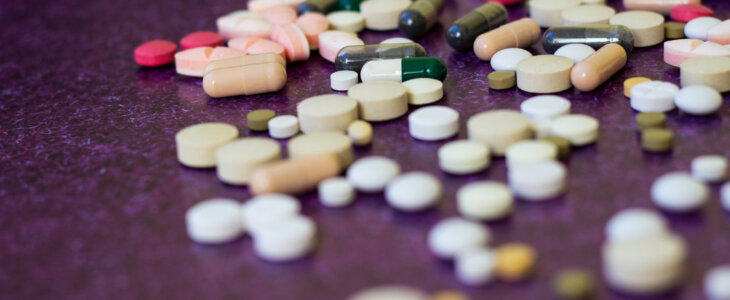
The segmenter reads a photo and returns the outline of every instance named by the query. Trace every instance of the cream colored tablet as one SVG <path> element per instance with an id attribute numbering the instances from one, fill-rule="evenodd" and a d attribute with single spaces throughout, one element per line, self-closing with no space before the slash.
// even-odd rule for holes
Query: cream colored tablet
<path id="1" fill-rule="evenodd" d="M 513 143 L 530 138 L 531 136 L 530 119 L 517 111 L 507 110 L 495 110 L 493 111 L 483 112 L 473 116 L 467 121 L 468 138 L 471 140 L 482 142 L 488 145 L 492 153 L 497 156 L 503 156 L 507 148 Z"/>
<path id="2" fill-rule="evenodd" d="M 685 60 L 680 66 L 681 82 L 682 87 L 693 85 L 703 85 L 708 86 L 722 93 L 730 90 L 730 57 L 696 57 Z"/>
<path id="3" fill-rule="evenodd" d="M 443 97 L 443 83 L 438 80 L 430 78 L 418 78 L 404 81 L 403 84 L 407 90 L 409 104 L 416 105 L 420 105 L 429 104 L 441 100 Z"/>
<path id="4" fill-rule="evenodd" d="M 525 200 L 532 201 L 543 201 L 551 199 L 563 193 L 565 189 L 567 174 L 566 168 L 560 163 L 556 161 L 543 161 L 530 164 L 520 164 L 509 167 L 508 178 L 509 184 L 513 192 L 519 197 Z"/>
<path id="5" fill-rule="evenodd" d="M 362 15 L 358 12 L 354 11 L 336 11 L 327 15 L 326 17 L 330 24 L 330 27 L 334 30 L 344 31 L 349 32 L 359 32 L 363 30 L 365 26 L 365 20 Z"/>
<path id="6" fill-rule="evenodd" d="M 200 168 L 214 167 L 216 164 L 216 150 L 220 147 L 235 140 L 239 134 L 238 130 L 235 126 L 224 123 L 202 123 L 187 127 L 178 132 L 175 137 L 177 149 L 177 156 L 180 163 L 189 167 Z"/>
<path id="7" fill-rule="evenodd" d="M 472 219 L 490 221 L 504 218 L 512 212 L 514 200 L 512 193 L 508 187 L 501 183 L 493 181 L 479 181 L 467 184 L 460 188 L 457 193 L 457 199 L 458 209 L 461 214 Z"/>
<path id="8" fill-rule="evenodd" d="M 268 225 L 253 233 L 253 246 L 255 254 L 265 260 L 275 262 L 286 262 L 299 259 L 307 255 L 314 249 L 316 240 L 316 224 L 310 219 L 303 216 L 295 216 L 295 217 L 284 219 L 278 222 L 272 222 L 269 226 Z"/>
<path id="9" fill-rule="evenodd" d="M 562 12 L 567 9 L 577 7 L 581 4 L 581 0 L 532 0 L 528 2 L 529 8 L 529 17 L 536 21 L 541 27 L 545 27 L 558 26 L 562 24 Z"/>
<path id="10" fill-rule="evenodd" d="M 574 114 L 572 115 L 561 116 L 553 119 L 550 125 L 550 131 L 552 135 L 565 138 L 571 141 L 574 146 L 582 146 L 595 142 L 598 136 L 599 123 L 595 118 L 585 115 Z"/>
<path id="11" fill-rule="evenodd" d="M 338 159 L 342 168 L 346 168 L 353 160 L 352 144 L 350 138 L 343 133 L 331 131 L 325 131 L 323 132 L 316 132 L 300 135 L 290 140 L 288 144 L 288 153 L 290 158 L 295 158 L 309 156 L 319 154 L 334 154 Z"/>
<path id="12" fill-rule="evenodd" d="M 446 172 L 453 174 L 470 174 L 482 171 L 488 167 L 490 162 L 490 155 L 488 146 L 481 142 L 465 140 L 460 140 L 445 144 L 439 148 L 438 153 L 439 164 L 441 169 Z"/>
<path id="13" fill-rule="evenodd" d="M 394 30 L 398 28 L 399 15 L 402 11 L 406 10 L 411 3 L 409 0 L 368 0 L 360 4 L 360 12 L 365 20 L 365 27 L 369 29 L 382 31 L 389 30 Z"/>
<path id="14" fill-rule="evenodd" d="M 219 179 L 226 183 L 236 185 L 243 185 L 248 183 L 250 175 L 257 167 L 271 163 L 279 160 L 281 155 L 280 145 L 275 141 L 267 138 L 249 137 L 243 138 L 220 147 L 216 152 L 217 168 L 217 174 Z"/>
<path id="15" fill-rule="evenodd" d="M 369 145 L 372 141 L 373 133 L 373 129 L 371 124 L 367 122 L 360 120 L 356 120 L 349 124 L 347 130 L 347 134 L 351 139 L 354 145 L 359 146 L 364 146 Z"/>
<path id="16" fill-rule="evenodd" d="M 567 9 L 562 12 L 562 17 L 563 25 L 570 26 L 578 26 L 596 24 L 609 24 L 609 19 L 616 14 L 615 10 L 611 7 L 604 5 L 584 5 Z"/>
<path id="17" fill-rule="evenodd" d="M 218 244 L 227 242 L 237 238 L 242 234 L 244 230 L 240 215 L 240 204 L 234 200 L 222 198 L 204 200 L 191 207 L 187 210 L 185 218 L 188 235 L 194 242 L 209 244 Z"/>
<path id="18" fill-rule="evenodd" d="M 566 90 L 572 86 L 570 78 L 570 74 L 574 63 L 571 59 L 562 56 L 552 55 L 538 55 L 520 61 L 517 65 L 517 85 L 519 89 L 533 93 L 554 93 Z"/>
<path id="19" fill-rule="evenodd" d="M 570 114 L 571 102 L 565 98 L 559 96 L 549 95 L 540 96 L 532 97 L 522 102 L 520 106 L 521 112 L 533 120 L 548 119 L 552 119 L 559 116 Z"/>
<path id="20" fill-rule="evenodd" d="M 610 18 L 609 24 L 614 25 L 622 25 L 626 26 L 632 31 L 634 38 L 634 47 L 649 47 L 661 43 L 664 39 L 664 17 L 658 13 L 647 11 L 628 11 L 626 12 L 619 13 Z"/>
<path id="21" fill-rule="evenodd" d="M 508 147 L 506 151 L 506 160 L 509 167 L 512 167 L 521 164 L 527 164 L 551 160 L 556 160 L 558 156 L 558 148 L 553 144 L 545 141 L 533 140 L 527 140 L 515 143 Z"/>
<path id="22" fill-rule="evenodd" d="M 359 105 L 358 109 L 360 118 L 367 121 L 384 121 L 397 118 L 405 114 L 408 108 L 408 102 L 407 89 L 401 82 L 387 81 L 372 81 L 354 85 L 348 92 L 348 96 L 356 99 Z"/>
<path id="23" fill-rule="evenodd" d="M 357 100 L 348 96 L 333 94 L 327 94 L 308 98 L 300 102 L 297 106 L 297 113 L 301 130 L 305 133 L 320 131 L 339 131 L 344 132 L 350 123 L 357 119 Z"/>
<path id="24" fill-rule="evenodd" d="M 427 300 L 431 299 L 425 292 L 408 286 L 400 285 L 384 285 L 367 288 L 359 291 L 347 298 L 347 300 L 423 300 Z"/>

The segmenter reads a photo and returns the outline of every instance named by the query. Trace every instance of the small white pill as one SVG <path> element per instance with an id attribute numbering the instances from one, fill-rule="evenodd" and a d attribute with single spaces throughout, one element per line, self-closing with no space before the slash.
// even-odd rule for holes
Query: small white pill
<path id="1" fill-rule="evenodd" d="M 329 14 L 326 17 L 330 24 L 330 27 L 335 30 L 350 32 L 359 32 L 363 30 L 365 26 L 365 21 L 363 16 L 359 12 L 349 11 L 337 11 Z"/>
<path id="2" fill-rule="evenodd" d="M 381 192 L 391 180 L 400 174 L 401 170 L 397 162 L 389 158 L 377 156 L 372 156 L 359 159 L 348 168 L 346 176 L 349 182 L 359 191 L 369 193 Z"/>
<path id="3" fill-rule="evenodd" d="M 281 115 L 273 118 L 268 121 L 268 125 L 269 135 L 274 138 L 283 139 L 291 137 L 295 135 L 299 132 L 299 125 L 297 117 L 292 115 Z"/>
<path id="4" fill-rule="evenodd" d="M 568 58 L 574 61 L 576 64 L 584 60 L 588 57 L 596 52 L 593 48 L 587 45 L 583 44 L 569 44 L 559 48 L 553 55 L 562 56 Z"/>
<path id="5" fill-rule="evenodd" d="M 355 195 L 355 190 L 351 183 L 346 178 L 340 177 L 334 177 L 323 181 L 319 184 L 318 189 L 320 201 L 324 206 L 331 207 L 341 207 L 349 205 L 353 202 Z"/>
<path id="6" fill-rule="evenodd" d="M 240 236 L 243 232 L 243 225 L 241 222 L 240 205 L 237 201 L 229 199 L 217 198 L 203 201 L 189 208 L 186 213 L 186 222 L 188 235 L 194 241 L 199 243 L 212 244 L 224 243 L 232 240 Z"/>
<path id="7" fill-rule="evenodd" d="M 440 140 L 448 138 L 456 134 L 459 128 L 458 125 L 459 115 L 457 111 L 451 108 L 444 106 L 430 106 L 418 109 L 410 114 L 408 118 L 409 122 L 409 129 L 411 136 L 419 140 L 432 141 Z"/>
<path id="8" fill-rule="evenodd" d="M 513 167 L 520 164 L 530 164 L 543 161 L 556 160 L 558 156 L 558 150 L 556 145 L 545 141 L 533 140 L 525 140 L 513 144 L 508 147 L 505 154 L 506 160 L 509 167 Z"/>
<path id="9" fill-rule="evenodd" d="M 533 133 L 536 138 L 540 139 L 545 137 L 550 136 L 550 128 L 551 120 L 549 119 L 534 119 L 533 121 L 532 119 L 530 126 Z"/>
<path id="10" fill-rule="evenodd" d="M 716 113 L 720 108 L 722 104 L 722 97 L 718 91 L 711 87 L 700 85 L 693 85 L 682 88 L 676 95 L 674 99 L 677 107 L 684 112 L 693 115 L 706 115 Z"/>
<path id="11" fill-rule="evenodd" d="M 674 98 L 679 91 L 678 87 L 672 83 L 660 81 L 649 81 L 640 83 L 631 88 L 630 92 L 631 98 L 631 107 L 636 110 L 642 112 L 665 112 L 673 110 L 675 106 Z"/>
<path id="12" fill-rule="evenodd" d="M 514 200 L 512 193 L 507 186 L 501 183 L 492 181 L 479 181 L 467 184 L 460 188 L 457 193 L 457 203 L 459 212 L 466 217 L 471 219 L 491 221 L 504 218 L 512 212 Z"/>
<path id="13" fill-rule="evenodd" d="M 379 43 L 382 44 L 391 44 L 410 43 L 415 43 L 415 42 L 409 39 L 402 37 L 395 37 L 391 38 L 388 38 Z"/>
<path id="14" fill-rule="evenodd" d="M 595 142 L 598 136 L 599 123 L 595 118 L 585 115 L 574 114 L 572 115 L 565 115 L 554 118 L 550 123 L 550 134 L 568 139 L 573 146 L 582 146 Z"/>
<path id="15" fill-rule="evenodd" d="M 496 71 L 501 71 L 505 70 L 512 71 L 516 71 L 518 63 L 524 59 L 534 56 L 526 50 L 519 48 L 508 48 L 499 51 L 494 54 L 490 61 L 492 68 Z"/>
<path id="16" fill-rule="evenodd" d="M 520 198 L 531 201 L 541 201 L 550 199 L 563 193 L 565 188 L 567 173 L 566 169 L 561 163 L 554 161 L 546 161 L 530 164 L 520 164 L 509 168 L 508 176 L 509 184 L 513 192 Z"/>
<path id="17" fill-rule="evenodd" d="M 477 248 L 461 252 L 455 258 L 455 271 L 458 279 L 464 284 L 474 286 L 488 283 L 494 280 L 497 261 L 497 256 L 492 250 L 481 248 Z"/>
<path id="18" fill-rule="evenodd" d="M 698 180 L 706 182 L 716 182 L 724 180 L 726 178 L 728 169 L 728 160 L 724 156 L 718 155 L 703 155 L 705 156 L 700 156 L 693 159 L 691 164 L 692 176 Z"/>
<path id="19" fill-rule="evenodd" d="M 692 39 L 707 40 L 707 35 L 710 28 L 722 22 L 721 20 L 713 17 L 701 17 L 690 20 L 685 26 L 684 31 L 685 35 L 688 39 Z"/>
<path id="20" fill-rule="evenodd" d="M 438 80 L 430 78 L 418 78 L 404 81 L 403 84 L 407 90 L 409 104 L 414 105 L 420 105 L 429 104 L 441 100 L 443 97 L 443 83 Z"/>
<path id="21" fill-rule="evenodd" d="M 728 182 L 723 185 L 721 189 L 721 202 L 722 206 L 726 211 L 730 212 L 730 182 Z"/>
<path id="22" fill-rule="evenodd" d="M 409 172 L 393 179 L 387 186 L 385 192 L 385 197 L 388 203 L 393 207 L 399 210 L 407 212 L 414 212 L 423 210 L 434 206 L 440 199 L 442 195 L 442 189 L 441 182 L 435 177 L 427 173 L 421 172 Z"/>
<path id="23" fill-rule="evenodd" d="M 717 266 L 707 271 L 704 281 L 704 288 L 706 297 L 711 300 L 730 300 L 730 265 L 720 265 L 722 266 Z"/>
<path id="24" fill-rule="evenodd" d="M 610 242 L 620 242 L 641 239 L 664 234 L 668 232 L 666 220 L 659 214 L 652 210 L 640 208 L 625 209 L 613 215 L 606 225 L 605 230 L 607 238 Z"/>
<path id="25" fill-rule="evenodd" d="M 664 210 L 672 212 L 688 212 L 698 210 L 706 203 L 708 196 L 708 189 L 705 184 L 695 179 L 689 174 L 681 172 L 674 172 L 663 175 L 655 180 L 651 188 L 651 194 L 655 204 Z"/>
<path id="26" fill-rule="evenodd" d="M 256 231 L 253 235 L 254 252 L 261 258 L 268 261 L 277 262 L 287 262 L 301 258 L 312 251 L 315 243 L 316 230 L 316 226 L 313 221 L 306 217 L 302 216 L 296 216 L 289 218 L 280 220 L 277 222 L 272 222 Z"/>
<path id="27" fill-rule="evenodd" d="M 443 171 L 454 174 L 470 174 L 479 172 L 485 169 L 489 166 L 490 160 L 489 150 L 488 146 L 483 143 L 467 140 L 460 140 L 447 143 L 438 149 L 439 166 Z"/>
<path id="28" fill-rule="evenodd" d="M 359 291 L 347 298 L 347 300 L 426 300 L 431 299 L 425 292 L 411 287 L 399 285 L 384 285 L 369 288 Z"/>
<path id="29" fill-rule="evenodd" d="M 331 85 L 331 90 L 342 91 L 346 91 L 358 83 L 358 73 L 354 71 L 348 70 L 343 70 L 341 71 L 336 71 L 330 75 Z"/>
<path id="30" fill-rule="evenodd" d="M 541 96 L 536 96 L 523 101 L 520 106 L 521 112 L 533 120 L 542 119 L 552 119 L 556 117 L 569 114 L 571 107 L 571 102 L 563 97 L 551 95 L 545 95 Z"/>
<path id="31" fill-rule="evenodd" d="M 488 228 L 479 223 L 456 217 L 451 217 L 440 221 L 431 228 L 428 234 L 428 243 L 432 253 L 438 257 L 445 259 L 453 259 L 457 254 L 471 249 L 480 248 L 488 245 L 490 237 L 490 233 Z"/>
<path id="32" fill-rule="evenodd" d="M 271 223 L 275 223 L 281 220 L 291 218 L 296 216 L 300 213 L 301 205 L 297 199 L 288 195 L 280 194 L 266 194 L 255 197 L 244 203 L 241 209 L 239 219 L 242 218 L 245 228 L 252 234 L 261 228 L 268 226 Z"/>

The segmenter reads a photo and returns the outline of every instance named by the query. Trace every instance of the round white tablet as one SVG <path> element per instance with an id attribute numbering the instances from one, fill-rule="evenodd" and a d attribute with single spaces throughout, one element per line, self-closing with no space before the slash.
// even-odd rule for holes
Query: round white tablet
<path id="1" fill-rule="evenodd" d="M 505 155 L 508 166 L 513 167 L 522 164 L 530 164 L 543 161 L 556 160 L 558 156 L 558 150 L 556 145 L 545 141 L 535 140 L 526 140 L 515 143 L 508 147 Z"/>
<path id="2" fill-rule="evenodd" d="M 585 115 L 574 114 L 572 115 L 564 115 L 553 119 L 550 124 L 550 130 L 551 134 L 557 136 L 565 138 L 571 141 L 571 144 L 578 146 L 586 145 L 595 142 L 598 136 L 599 123 L 595 118 Z"/>
<path id="3" fill-rule="evenodd" d="M 318 189 L 320 201 L 324 206 L 331 207 L 341 207 L 349 205 L 353 202 L 355 195 L 355 190 L 351 183 L 346 178 L 340 177 L 333 177 L 335 178 L 330 178 L 323 181 L 319 184 Z"/>
<path id="4" fill-rule="evenodd" d="M 439 201 L 442 196 L 442 187 L 439 179 L 425 172 L 409 172 L 393 179 L 387 186 L 385 192 L 385 197 L 388 203 L 393 207 L 399 210 L 407 212 L 414 212 L 423 210 L 432 207 Z"/>
<path id="5" fill-rule="evenodd" d="M 524 59 L 534 56 L 526 50 L 519 48 L 508 48 L 499 51 L 494 54 L 490 61 L 492 68 L 496 71 L 501 71 L 505 70 L 512 71 L 516 71 L 518 63 Z"/>
<path id="6" fill-rule="evenodd" d="M 359 291 L 347 298 L 347 300 L 426 300 L 431 299 L 427 294 L 420 290 L 406 286 L 398 285 L 383 285 L 369 288 Z"/>
<path id="7" fill-rule="evenodd" d="M 619 242 L 645 238 L 664 234 L 668 232 L 666 220 L 659 214 L 652 210 L 640 208 L 625 209 L 613 215 L 606 224 L 605 231 L 608 241 L 613 242 Z"/>
<path id="8" fill-rule="evenodd" d="M 707 40 L 707 34 L 710 28 L 722 22 L 721 20 L 713 17 L 701 17 L 690 20 L 685 26 L 684 29 L 685 36 L 689 39 Z"/>
<path id="9" fill-rule="evenodd" d="M 512 212 L 514 200 L 512 193 L 507 186 L 501 183 L 493 181 L 477 181 L 465 185 L 458 190 L 457 195 L 457 203 L 459 212 L 463 215 L 471 219 L 491 221 L 504 218 Z"/>
<path id="10" fill-rule="evenodd" d="M 253 243 L 255 253 L 261 258 L 268 261 L 277 262 L 287 262 L 301 258 L 311 252 L 315 244 L 316 226 L 313 221 L 306 217 L 302 216 L 293 216 L 295 217 L 280 220 L 276 222 L 272 222 L 266 226 L 261 228 L 253 233 Z"/>
<path id="11" fill-rule="evenodd" d="M 497 263 L 497 257 L 493 250 L 481 248 L 475 248 L 459 253 L 455 258 L 455 269 L 456 275 L 460 282 L 472 286 L 484 284 L 491 282 L 495 277 L 495 271 Z"/>
<path id="12" fill-rule="evenodd" d="M 351 11 L 338 11 L 328 14 L 326 17 L 330 24 L 330 27 L 334 30 L 344 31 L 349 32 L 359 32 L 363 30 L 365 26 L 365 21 L 363 16 L 359 12 Z"/>
<path id="13" fill-rule="evenodd" d="M 636 110 L 642 112 L 665 112 L 673 110 L 675 106 L 674 98 L 679 91 L 678 87 L 672 83 L 660 81 L 649 81 L 640 83 L 631 88 L 630 92 L 631 98 L 631 107 Z"/>
<path id="14" fill-rule="evenodd" d="M 397 162 L 387 157 L 373 156 L 359 159 L 348 168 L 346 177 L 351 184 L 359 191 L 369 193 L 379 192 L 383 191 L 388 183 L 394 178 L 400 174 L 401 169 Z"/>
<path id="15" fill-rule="evenodd" d="M 409 104 L 414 105 L 420 105 L 429 104 L 441 100 L 443 97 L 443 83 L 438 80 L 430 78 L 416 78 L 403 82 L 403 84 L 407 90 Z"/>
<path id="16" fill-rule="evenodd" d="M 569 44 L 559 48 L 554 54 L 555 55 L 566 57 L 574 61 L 576 64 L 584 60 L 588 57 L 596 52 L 596 50 L 589 46 L 584 44 Z"/>
<path id="17" fill-rule="evenodd" d="M 299 214 L 301 209 L 301 205 L 297 199 L 291 196 L 282 194 L 265 194 L 253 198 L 243 204 L 240 211 L 239 220 L 243 219 L 242 224 L 251 234 L 259 229 L 281 220 L 291 218 Z"/>
<path id="18" fill-rule="evenodd" d="M 694 115 L 705 115 L 712 114 L 718 111 L 722 104 L 722 97 L 718 91 L 710 87 L 701 85 L 690 85 L 682 88 L 675 96 L 675 104 L 683 112 Z"/>
<path id="19" fill-rule="evenodd" d="M 269 120 L 268 125 L 269 135 L 274 138 L 281 139 L 285 139 L 291 137 L 295 135 L 299 132 L 299 123 L 297 117 L 292 115 L 280 115 L 282 116 L 277 116 Z"/>
<path id="20" fill-rule="evenodd" d="M 489 147 L 483 143 L 467 140 L 460 140 L 447 143 L 438 149 L 439 166 L 443 171 L 454 174 L 470 174 L 482 171 L 487 168 L 490 162 Z"/>
<path id="21" fill-rule="evenodd" d="M 348 70 L 343 70 L 334 72 L 330 75 L 331 85 L 331 90 L 342 91 L 346 91 L 350 89 L 350 88 L 358 83 L 358 73 L 354 71 Z"/>
<path id="22" fill-rule="evenodd" d="M 428 244 L 433 254 L 444 259 L 451 259 L 461 252 L 472 249 L 484 247 L 489 243 L 490 235 L 488 228 L 479 223 L 456 217 L 451 217 L 440 221 L 429 230 L 428 237 Z"/>
<path id="23" fill-rule="evenodd" d="M 706 182 L 717 182 L 723 180 L 727 177 L 728 167 L 728 160 L 726 157 L 719 155 L 703 155 L 705 156 L 700 156 L 693 159 L 691 164 L 692 176 L 698 180 Z"/>
<path id="24" fill-rule="evenodd" d="M 695 179 L 689 174 L 681 172 L 673 172 L 663 175 L 655 180 L 651 188 L 651 193 L 654 203 L 661 208 L 667 211 L 674 212 L 687 212 L 699 210 L 707 201 L 709 191 L 705 184 Z"/>
<path id="25" fill-rule="evenodd" d="M 193 241 L 201 243 L 211 244 L 224 243 L 232 240 L 240 236 L 243 232 L 243 225 L 241 222 L 240 212 L 241 206 L 237 201 L 229 199 L 217 198 L 203 201 L 189 208 L 186 213 L 186 222 L 188 234 Z"/>
<path id="26" fill-rule="evenodd" d="M 704 283 L 704 288 L 706 297 L 711 300 L 726 300 L 730 299 L 730 265 L 720 265 L 708 270 L 705 276 Z"/>
<path id="27" fill-rule="evenodd" d="M 446 106 L 430 106 L 418 109 L 412 112 L 408 117 L 409 123 L 409 131 L 412 137 L 420 140 L 431 141 L 446 139 L 458 133 L 459 126 L 458 123 L 459 115 L 457 111 Z"/>
<path id="28" fill-rule="evenodd" d="M 608 24 L 610 18 L 616 14 L 614 9 L 605 5 L 581 5 L 581 6 L 570 8 L 563 10 L 561 14 L 563 25 L 570 26 L 580 26 L 596 24 Z"/>
<path id="29" fill-rule="evenodd" d="M 520 198 L 531 201 L 541 201 L 553 198 L 563 193 L 565 189 L 567 173 L 566 169 L 561 163 L 554 161 L 546 161 L 530 164 L 520 164 L 509 168 L 508 175 L 509 184 L 513 192 Z"/>
<path id="30" fill-rule="evenodd" d="M 394 38 L 389 38 L 384 40 L 379 43 L 382 44 L 392 44 L 411 43 L 415 43 L 414 41 L 407 38 L 401 37 L 392 37 Z"/>
<path id="31" fill-rule="evenodd" d="M 559 116 L 570 114 L 571 102 L 564 98 L 559 96 L 549 95 L 544 95 L 542 96 L 536 96 L 523 101 L 520 106 L 521 112 L 533 120 L 540 119 L 552 119 Z"/>
<path id="32" fill-rule="evenodd" d="M 726 211 L 730 212 L 730 182 L 728 182 L 723 185 L 721 189 L 721 202 L 722 206 Z"/>

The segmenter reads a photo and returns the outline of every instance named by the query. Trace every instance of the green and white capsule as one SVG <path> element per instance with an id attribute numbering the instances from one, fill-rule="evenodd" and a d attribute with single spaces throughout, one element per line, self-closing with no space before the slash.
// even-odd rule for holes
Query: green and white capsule
<path id="1" fill-rule="evenodd" d="M 412 58 L 376 60 L 367 62 L 362 68 L 360 74 L 362 82 L 380 80 L 384 80 L 402 82 L 412 79 L 419 78 L 432 78 L 442 81 L 445 79 L 447 71 L 444 63 L 441 59 L 434 57 L 416 57 Z"/>

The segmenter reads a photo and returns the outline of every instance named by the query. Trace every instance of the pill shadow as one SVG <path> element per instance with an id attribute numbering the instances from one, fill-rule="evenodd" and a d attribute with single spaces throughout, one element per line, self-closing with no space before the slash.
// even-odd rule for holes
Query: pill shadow
<path id="1" fill-rule="evenodd" d="M 718 114 L 714 114 L 705 116 L 697 116 L 684 113 L 678 113 L 675 118 L 678 125 L 685 126 L 690 126 L 694 129 L 699 129 L 705 131 L 713 131 L 719 129 L 722 125 L 722 118 Z"/>
<path id="2" fill-rule="evenodd" d="M 655 300 L 661 300 L 682 299 L 682 284 L 678 284 L 678 286 L 671 289 L 667 291 L 659 293 L 648 294 L 636 295 L 628 293 L 623 292 L 615 289 L 609 286 L 608 289 L 612 295 L 618 296 L 624 299 L 632 299 Z M 683 281 L 681 279 L 680 283 Z"/>

